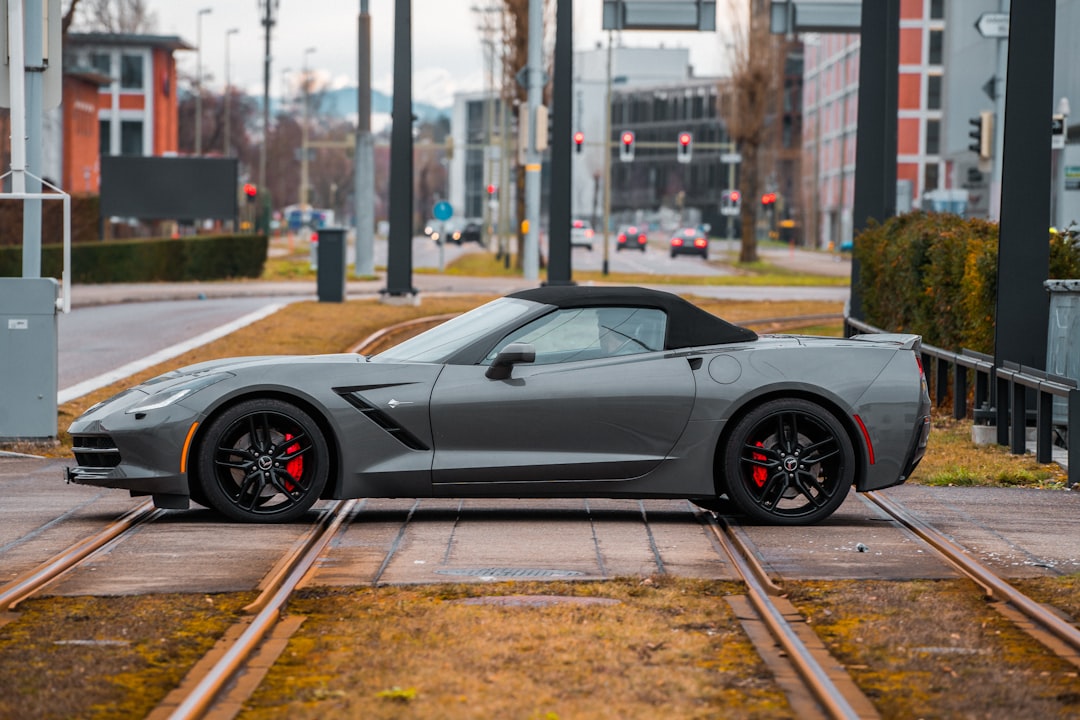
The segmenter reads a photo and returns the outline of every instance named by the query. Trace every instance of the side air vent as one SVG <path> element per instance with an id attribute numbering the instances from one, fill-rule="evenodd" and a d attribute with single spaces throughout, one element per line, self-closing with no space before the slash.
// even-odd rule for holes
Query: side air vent
<path id="1" fill-rule="evenodd" d="M 347 388 L 335 388 L 335 390 L 344 400 L 357 409 L 377 425 L 405 446 L 414 450 L 427 451 L 431 449 L 412 433 L 395 421 L 393 417 L 370 403 L 364 397 L 354 390 Z"/>

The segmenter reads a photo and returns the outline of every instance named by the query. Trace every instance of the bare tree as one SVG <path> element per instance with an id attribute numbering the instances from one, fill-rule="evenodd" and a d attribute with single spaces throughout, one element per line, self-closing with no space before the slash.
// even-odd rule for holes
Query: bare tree
<path id="1" fill-rule="evenodd" d="M 155 30 L 157 22 L 156 14 L 149 9 L 149 0 L 73 0 L 65 17 L 65 23 L 70 26 L 73 21 L 79 28 L 91 31 L 126 34 L 150 33 Z"/>
<path id="2" fill-rule="evenodd" d="M 754 262 L 758 259 L 756 233 L 758 202 L 763 186 L 763 156 L 771 139 L 769 128 L 769 111 L 776 101 L 777 64 L 781 61 L 780 42 L 769 30 L 768 4 L 760 0 L 751 0 L 740 10 L 733 1 L 729 4 L 730 16 L 736 20 L 731 27 L 731 77 L 727 87 L 721 89 L 720 113 L 727 126 L 729 136 L 737 145 L 742 158 L 740 173 L 740 187 L 743 199 L 740 212 L 741 234 L 740 262 Z M 738 21 L 741 12 L 745 22 Z"/>

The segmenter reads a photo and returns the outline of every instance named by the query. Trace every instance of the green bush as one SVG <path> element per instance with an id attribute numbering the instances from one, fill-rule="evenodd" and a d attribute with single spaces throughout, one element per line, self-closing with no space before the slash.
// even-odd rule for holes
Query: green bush
<path id="1" fill-rule="evenodd" d="M 146 239 L 74 244 L 71 249 L 71 279 L 75 284 L 210 280 L 261 276 L 267 253 L 268 239 L 265 235 L 210 235 L 172 239 Z M 0 247 L 0 276 L 15 277 L 22 275 L 22 247 Z M 42 247 L 42 276 L 59 278 L 62 271 L 62 245 L 47 245 Z"/>
<path id="2" fill-rule="evenodd" d="M 993 351 L 997 288 L 998 225 L 984 220 L 963 218 L 950 214 L 914 212 L 892 218 L 882 225 L 874 223 L 858 236 L 854 246 L 860 269 L 859 288 L 866 320 L 875 326 L 894 331 L 921 334 L 926 343 L 951 350 L 963 348 L 989 353 Z M 1072 231 L 1050 234 L 1049 278 L 1080 278 L 1080 233 Z"/>

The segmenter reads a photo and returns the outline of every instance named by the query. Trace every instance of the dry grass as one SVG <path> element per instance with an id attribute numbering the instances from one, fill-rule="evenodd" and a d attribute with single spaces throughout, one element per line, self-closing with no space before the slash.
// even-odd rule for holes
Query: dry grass
<path id="1" fill-rule="evenodd" d="M 242 718 L 641 718 L 792 717 L 786 701 L 742 631 L 724 596 L 742 590 L 737 584 L 666 578 L 658 580 L 625 579 L 599 583 L 516 583 L 307 591 L 289 607 L 307 618 L 248 706 Z M 540 605 L 465 604 L 468 597 L 539 596 L 614 600 L 613 604 L 560 603 Z"/>
<path id="2" fill-rule="evenodd" d="M 848 581 L 787 583 L 791 598 L 813 625 L 834 656 L 842 662 L 885 718 L 979 718 L 1024 719 L 1076 718 L 1080 710 L 1080 680 L 1075 666 L 1053 655 L 994 611 L 978 588 L 967 581 L 919 581 L 903 582 Z"/>

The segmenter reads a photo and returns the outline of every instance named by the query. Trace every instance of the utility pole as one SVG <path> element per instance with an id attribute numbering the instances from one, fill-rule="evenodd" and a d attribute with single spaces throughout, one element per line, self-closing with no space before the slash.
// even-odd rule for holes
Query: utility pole
<path id="1" fill-rule="evenodd" d="M 606 276 L 609 272 L 609 233 L 611 198 L 611 151 L 610 142 L 612 126 L 611 121 L 612 81 L 612 44 L 613 32 L 609 28 L 607 54 L 605 108 L 604 114 L 605 120 L 603 142 L 603 173 L 604 179 L 603 208 L 603 231 L 602 235 L 603 249 L 602 274 Z"/>
<path id="2" fill-rule="evenodd" d="M 317 50 L 313 47 L 304 49 L 303 60 L 303 73 L 302 78 L 303 88 L 303 117 L 302 132 L 300 193 L 299 202 L 301 212 L 309 210 L 309 157 L 310 83 L 309 71 L 307 61 L 307 56 Z"/>
<path id="3" fill-rule="evenodd" d="M 267 185 L 267 154 L 269 139 L 269 125 L 270 77 L 271 57 L 270 50 L 272 29 L 275 23 L 274 14 L 278 7 L 279 0 L 259 0 L 265 37 L 263 87 L 262 128 L 262 142 L 260 150 L 258 190 L 263 199 L 259 206 L 263 229 L 269 229 L 266 221 L 270 204 L 270 197 Z"/>
<path id="4" fill-rule="evenodd" d="M 528 12 L 527 111 L 529 118 L 529 134 L 525 169 L 525 211 L 527 226 L 522 264 L 524 279 L 536 281 L 539 277 L 539 222 L 541 198 L 541 177 L 542 163 L 539 148 L 541 142 L 546 143 L 546 137 L 541 140 L 539 132 L 546 132 L 546 121 L 544 129 L 539 127 L 540 108 L 543 85 L 542 52 L 543 34 L 542 21 L 542 0 L 529 0 Z"/>
<path id="5" fill-rule="evenodd" d="M 202 156 L 202 76 L 201 53 L 202 17 L 213 10 L 210 8 L 203 8 L 197 11 L 197 45 L 196 49 L 197 64 L 195 84 L 196 90 L 195 129 L 195 156 Z"/>
<path id="6" fill-rule="evenodd" d="M 354 160 L 354 195 L 356 224 L 355 239 L 355 259 L 354 272 L 357 277 L 374 277 L 374 173 L 373 140 L 371 132 L 371 17 L 368 11 L 368 0 L 360 0 L 360 12 L 358 22 L 358 114 Z"/>
<path id="7" fill-rule="evenodd" d="M 225 40 L 225 86 L 224 109 L 224 153 L 225 157 L 231 157 L 231 152 L 230 97 L 231 93 L 230 70 L 230 36 L 239 32 L 239 28 L 232 28 L 226 31 Z"/>

